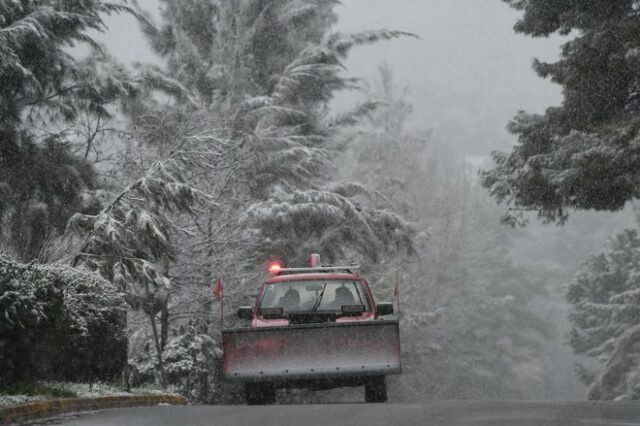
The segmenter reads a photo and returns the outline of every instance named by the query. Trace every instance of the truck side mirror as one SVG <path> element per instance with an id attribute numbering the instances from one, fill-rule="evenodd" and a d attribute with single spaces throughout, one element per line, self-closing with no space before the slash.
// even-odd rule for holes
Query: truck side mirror
<path id="1" fill-rule="evenodd" d="M 381 316 L 389 315 L 393 314 L 394 311 L 393 304 L 388 302 L 381 302 L 376 305 L 376 314 L 378 317 Z"/>
<path id="2" fill-rule="evenodd" d="M 241 319 L 252 320 L 253 318 L 253 310 L 251 307 L 247 306 L 243 306 L 238 308 L 237 312 L 237 316 Z"/>

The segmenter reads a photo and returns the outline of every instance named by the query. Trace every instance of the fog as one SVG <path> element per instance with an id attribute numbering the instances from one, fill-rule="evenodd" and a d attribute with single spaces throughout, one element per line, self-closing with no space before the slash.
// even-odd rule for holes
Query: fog
<path id="1" fill-rule="evenodd" d="M 37 347 L 18 329 L 8 344 L 39 354 L 33 375 L 10 374 L 7 384 L 33 380 L 107 381 L 120 387 L 172 388 L 196 404 L 361 401 L 361 393 L 332 376 L 337 391 L 279 390 L 264 377 L 263 360 L 249 350 L 255 347 L 279 362 L 275 375 L 289 371 L 283 348 L 309 361 L 297 373 L 302 383 L 317 366 L 320 346 L 335 351 L 321 371 L 340 371 L 342 343 L 359 349 L 382 345 L 394 363 L 376 377 L 355 377 L 370 402 L 391 401 L 638 399 L 640 392 L 632 355 L 610 386 L 605 373 L 614 354 L 634 354 L 632 337 L 640 314 L 637 284 L 640 244 L 633 201 L 640 196 L 636 151 L 638 81 L 624 74 L 629 87 L 604 87 L 598 79 L 622 67 L 640 66 L 640 49 L 623 45 L 598 73 L 586 73 L 587 66 L 549 71 L 563 86 L 539 77 L 531 67 L 534 60 L 557 62 L 564 43 L 581 34 L 570 20 L 568 34 L 534 37 L 513 31 L 523 13 L 498 0 L 347 0 L 341 1 L 148 0 L 137 3 L 150 18 L 150 26 L 128 13 L 104 14 L 104 21 L 82 22 L 57 39 L 58 26 L 16 25 L 12 50 L 0 50 L 7 88 L 0 90 L 0 131 L 10 149 L 0 151 L 0 265 L 11 280 L 0 278 L 1 292 L 32 297 L 33 327 L 49 316 L 54 330 L 70 341 L 92 355 L 71 353 L 69 364 L 56 365 L 55 348 Z M 260 284 L 277 276 L 282 265 L 305 266 L 311 253 L 319 253 L 327 264 L 358 264 L 377 303 L 338 305 L 336 312 L 316 312 L 326 284 L 310 291 L 305 312 L 273 305 L 269 314 L 260 313 Z M 278 334 L 288 327 L 333 322 L 324 340 L 344 322 L 385 318 L 392 311 L 393 337 L 377 343 L 358 334 L 358 326 L 331 344 L 319 339 L 306 352 Z M 238 339 L 258 379 L 245 385 L 225 380 L 226 335 L 239 326 Z M 95 316 L 65 292 L 61 299 L 40 299 L 35 282 L 59 290 L 68 281 L 101 308 Z M 47 60 L 37 66 L 18 46 L 35 43 Z M 98 348 L 94 327 L 117 342 L 112 349 Z M 76 287 L 79 269 L 93 277 L 91 290 Z M 104 46 L 109 57 L 87 47 L 86 33 Z M 254 328 L 276 326 L 275 337 L 261 339 Z M 549 24 L 530 12 L 535 31 L 546 33 Z M 83 330 L 80 342 L 60 324 L 71 324 Z M 581 83 L 571 86 L 554 74 L 563 71 Z M 350 371 L 364 371 L 366 362 L 357 357 Z M 51 23 L 62 16 L 68 26 L 78 15 L 52 15 Z M 20 31 L 37 33 L 33 40 L 22 41 Z M 110 359 L 92 369 L 81 362 Z M 523 111 L 521 118 L 510 134 L 506 127 Z M 266 268 L 276 260 L 278 269 L 270 278 Z"/>
<path id="2" fill-rule="evenodd" d="M 515 138 L 506 131 L 506 125 L 519 110 L 542 114 L 547 107 L 559 104 L 561 100 L 560 87 L 538 77 L 530 67 L 534 58 L 551 61 L 557 59 L 562 39 L 556 36 L 535 39 L 515 34 L 513 28 L 519 14 L 498 1 L 467 0 L 348 0 L 337 6 L 338 21 L 333 30 L 350 33 L 376 29 L 390 29 L 410 32 L 419 36 L 420 40 L 407 39 L 384 42 L 354 50 L 345 63 L 348 74 L 370 82 L 376 80 L 378 66 L 385 62 L 391 64 L 397 85 L 408 90 L 407 100 L 415 107 L 408 126 L 418 130 L 434 129 L 438 143 L 454 145 L 462 155 L 485 156 L 493 149 L 505 149 L 514 143 Z M 98 37 L 118 59 L 128 63 L 143 62 L 159 63 L 159 59 L 151 52 L 133 17 L 116 16 L 107 19 L 109 30 Z M 354 105 L 359 99 L 358 92 L 347 91 L 338 94 L 332 104 L 334 111 L 341 111 Z M 148 0 L 142 5 L 157 18 L 157 2 Z"/>
<path id="3" fill-rule="evenodd" d="M 549 106 L 560 103 L 560 88 L 537 77 L 531 67 L 534 56 L 543 60 L 557 60 L 561 40 L 556 37 L 532 40 L 515 34 L 512 29 L 519 13 L 498 2 L 475 0 L 448 0 L 371 1 L 347 1 L 337 9 L 340 18 L 336 30 L 346 32 L 355 32 L 373 28 L 388 28 L 411 32 L 420 36 L 421 40 L 399 40 L 355 50 L 347 62 L 347 68 L 354 74 L 370 81 L 375 78 L 377 66 L 385 61 L 391 64 L 399 86 L 410 88 L 408 99 L 415 109 L 409 125 L 416 129 L 434 128 L 438 143 L 452 144 L 466 155 L 485 155 L 493 149 L 504 149 L 514 142 L 514 138 L 506 133 L 505 126 L 518 110 L 541 113 Z M 344 93 L 336 101 L 336 108 L 348 104 L 354 95 Z"/>
<path id="4" fill-rule="evenodd" d="M 534 58 L 552 62 L 558 59 L 563 38 L 556 35 L 534 38 L 515 33 L 513 27 L 521 14 L 499 1 L 473 0 L 349 0 L 335 7 L 338 19 L 332 32 L 353 33 L 375 29 L 390 29 L 413 33 L 420 38 L 399 38 L 353 49 L 344 62 L 344 76 L 360 78 L 365 90 L 373 89 L 380 77 L 379 67 L 384 64 L 390 67 L 395 85 L 413 109 L 404 126 L 405 132 L 420 134 L 430 130 L 429 144 L 434 152 L 446 152 L 441 172 L 455 180 L 456 172 L 447 168 L 471 167 L 469 177 L 475 182 L 477 169 L 490 166 L 489 154 L 494 150 L 508 151 L 517 138 L 506 130 L 507 124 L 520 111 L 542 114 L 548 107 L 560 105 L 562 98 L 561 87 L 536 75 L 531 66 Z M 544 225 L 531 214 L 528 228 L 512 230 L 503 228 L 509 236 L 508 251 L 502 255 L 529 271 L 531 284 L 538 287 L 523 290 L 533 294 L 548 294 L 528 306 L 552 321 L 555 330 L 540 363 L 521 364 L 519 374 L 529 390 L 522 390 L 521 397 L 549 399 L 580 399 L 586 391 L 572 371 L 577 359 L 567 344 L 569 308 L 564 297 L 567 283 L 587 256 L 600 251 L 609 236 L 620 229 L 633 224 L 633 214 L 628 210 L 621 213 L 574 212 L 566 226 Z M 126 63 L 163 63 L 152 52 L 133 18 L 119 16 L 107 19 L 109 30 L 99 37 L 117 58 Z M 368 97 L 358 89 L 336 92 L 330 103 L 332 114 L 349 111 Z M 426 210 L 416 216 L 431 229 L 437 229 L 439 219 Z M 443 393 L 451 397 L 482 396 L 471 388 Z M 407 302 L 407 310 L 439 309 L 437 297 L 432 297 L 431 307 Z M 144 5 L 155 20 L 160 18 L 156 3 L 147 1 Z M 480 226 L 499 226 L 499 207 L 494 217 Z M 422 359 L 418 371 L 429 370 L 428 362 L 434 362 L 428 357 Z M 474 197 L 486 198 L 486 191 L 474 185 Z M 517 293 L 523 289 L 505 288 L 502 294 Z M 347 169 L 357 168 L 352 159 L 348 159 Z M 442 230 L 444 240 L 451 238 L 450 231 Z M 473 292 L 474 282 L 469 280 L 467 292 Z M 411 399 L 417 396 L 404 392 L 401 397 Z M 417 283 L 429 281 L 426 276 L 419 277 Z M 338 393 L 337 397 L 351 399 L 350 395 Z M 466 238 L 481 238 L 472 232 Z M 454 285 L 443 281 L 435 286 Z M 443 394 L 436 392 L 431 397 L 441 398 Z M 537 279 L 533 270 L 546 278 Z M 385 292 L 374 289 L 383 298 Z M 461 331 L 454 327 L 450 333 Z M 418 292 L 429 291 L 427 286 Z"/>

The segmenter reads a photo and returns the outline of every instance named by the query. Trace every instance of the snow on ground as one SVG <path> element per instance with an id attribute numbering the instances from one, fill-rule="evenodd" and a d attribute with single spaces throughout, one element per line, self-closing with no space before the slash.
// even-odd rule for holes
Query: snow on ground
<path id="1" fill-rule="evenodd" d="M 51 382 L 40 382 L 39 386 L 66 390 L 75 393 L 77 397 L 87 397 L 89 398 L 107 396 L 120 396 L 150 394 L 168 394 L 177 393 L 174 388 L 161 389 L 149 387 L 132 388 L 130 392 L 124 391 L 120 387 L 103 383 L 95 383 L 91 386 L 87 383 Z M 56 398 L 48 395 L 16 395 L 0 394 L 0 407 L 12 405 L 17 405 L 40 400 L 51 399 Z"/>
<path id="2" fill-rule="evenodd" d="M 44 396 L 38 396 L 16 395 L 6 395 L 2 394 L 4 395 L 0 395 L 0 407 L 23 404 L 34 401 L 45 399 L 48 398 Z"/>

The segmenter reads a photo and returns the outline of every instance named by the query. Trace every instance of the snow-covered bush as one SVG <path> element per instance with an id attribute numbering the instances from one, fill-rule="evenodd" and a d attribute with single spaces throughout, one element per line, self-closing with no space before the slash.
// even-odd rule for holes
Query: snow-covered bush
<path id="1" fill-rule="evenodd" d="M 25 355 L 35 336 L 35 331 L 46 318 L 42 291 L 38 291 L 41 286 L 41 282 L 33 279 L 31 271 L 18 268 L 16 264 L 9 262 L 5 257 L 0 257 L 0 313 L 3 317 L 0 321 L 0 387 L 5 385 L 20 377 L 29 370 L 24 371 L 28 364 L 28 360 Z"/>
<path id="2" fill-rule="evenodd" d="M 206 399 L 210 391 L 210 384 L 213 380 L 216 362 L 221 356 L 221 352 L 216 343 L 210 336 L 200 333 L 190 325 L 185 331 L 170 341 L 165 348 L 165 364 L 168 381 L 177 387 L 181 393 L 193 400 L 201 400 Z"/>
<path id="3" fill-rule="evenodd" d="M 124 316 L 125 306 L 123 299 L 113 286 L 96 274 L 62 265 L 19 264 L 6 257 L 0 257 L 0 314 L 5 318 L 0 323 L 0 387 L 16 381 L 25 381 L 37 379 L 78 380 L 112 379 L 122 370 L 126 352 L 126 340 Z"/>
<path id="4" fill-rule="evenodd" d="M 198 332 L 195 327 L 190 325 L 180 330 L 169 341 L 163 351 L 163 357 L 166 374 L 167 384 L 193 401 L 202 402 L 209 402 L 213 391 L 212 386 L 215 381 L 215 370 L 221 357 L 221 352 L 216 343 L 210 336 Z M 132 361 L 132 385 L 137 386 L 159 382 L 157 360 L 153 355 L 151 336 L 148 336 L 140 352 Z"/>

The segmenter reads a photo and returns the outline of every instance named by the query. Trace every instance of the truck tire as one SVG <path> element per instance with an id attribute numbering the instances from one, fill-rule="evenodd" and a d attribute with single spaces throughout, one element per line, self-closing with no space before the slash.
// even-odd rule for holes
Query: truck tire
<path id="1" fill-rule="evenodd" d="M 268 385 L 252 383 L 246 383 L 245 386 L 245 400 L 248 405 L 261 405 L 274 404 L 276 400 L 276 391 L 274 387 Z"/>
<path id="2" fill-rule="evenodd" d="M 365 402 L 385 402 L 388 400 L 386 383 L 385 376 L 380 376 L 369 379 L 365 384 Z"/>

